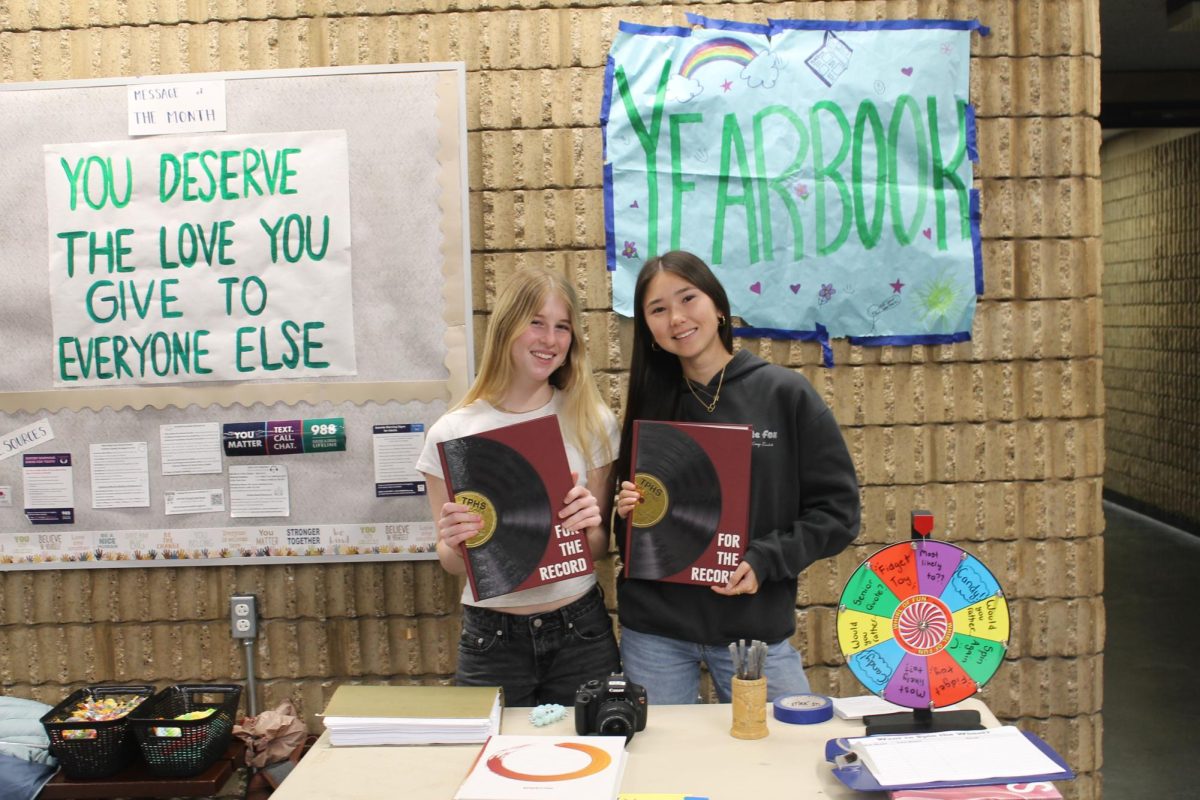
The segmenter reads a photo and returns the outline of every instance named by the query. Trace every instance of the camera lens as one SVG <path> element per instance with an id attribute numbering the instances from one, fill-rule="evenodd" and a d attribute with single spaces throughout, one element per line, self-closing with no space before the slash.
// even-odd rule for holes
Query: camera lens
<path id="1" fill-rule="evenodd" d="M 631 739 L 635 731 L 635 717 L 634 712 L 628 699 L 622 697 L 603 701 L 598 709 L 596 719 L 596 728 L 599 735 L 625 736 L 627 741 Z"/>

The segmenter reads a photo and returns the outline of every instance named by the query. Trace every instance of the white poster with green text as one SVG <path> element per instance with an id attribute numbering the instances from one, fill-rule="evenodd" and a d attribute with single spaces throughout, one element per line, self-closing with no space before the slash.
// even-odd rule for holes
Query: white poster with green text
<path id="1" fill-rule="evenodd" d="M 44 146 L 49 238 L 49 280 L 53 326 L 53 373 L 56 387 L 321 378 L 356 374 L 351 288 L 351 234 L 347 142 L 343 130 L 152 138 Z"/>

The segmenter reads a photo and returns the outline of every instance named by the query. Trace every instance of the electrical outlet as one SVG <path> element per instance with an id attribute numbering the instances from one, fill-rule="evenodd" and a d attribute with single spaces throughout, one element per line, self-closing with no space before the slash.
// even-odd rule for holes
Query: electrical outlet
<path id="1" fill-rule="evenodd" d="M 230 608 L 233 639 L 256 639 L 258 626 L 257 607 L 257 600 L 255 595 L 232 595 L 230 601 Z"/>

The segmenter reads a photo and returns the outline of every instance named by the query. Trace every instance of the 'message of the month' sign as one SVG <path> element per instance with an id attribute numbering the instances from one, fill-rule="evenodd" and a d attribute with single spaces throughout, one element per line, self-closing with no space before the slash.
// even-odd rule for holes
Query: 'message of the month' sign
<path id="1" fill-rule="evenodd" d="M 603 110 L 608 261 L 613 274 L 613 309 L 630 317 L 636 277 L 645 259 L 676 249 L 690 250 L 711 265 L 728 293 L 734 312 L 756 329 L 868 338 L 879 344 L 964 338 L 969 332 L 979 286 L 978 223 L 973 193 L 974 119 L 967 97 L 972 22 L 936 20 L 860 22 L 773 20 L 767 25 L 722 22 L 689 16 L 700 28 L 654 28 L 623 23 L 610 52 Z"/>
<path id="2" fill-rule="evenodd" d="M 351 247 L 347 141 L 344 130 L 200 136 L 50 145 L 44 146 L 49 238 L 49 277 L 53 326 L 54 385 L 61 387 L 346 376 L 356 374 L 351 289 Z"/>

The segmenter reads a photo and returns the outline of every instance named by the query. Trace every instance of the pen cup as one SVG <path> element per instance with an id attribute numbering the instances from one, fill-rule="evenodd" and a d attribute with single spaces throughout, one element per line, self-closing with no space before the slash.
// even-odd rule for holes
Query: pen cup
<path id="1" fill-rule="evenodd" d="M 765 677 L 753 680 L 742 679 L 735 677 L 732 680 L 732 713 L 733 719 L 730 733 L 733 737 L 741 739 L 759 739 L 768 735 L 766 719 L 767 682 Z"/>

